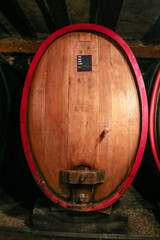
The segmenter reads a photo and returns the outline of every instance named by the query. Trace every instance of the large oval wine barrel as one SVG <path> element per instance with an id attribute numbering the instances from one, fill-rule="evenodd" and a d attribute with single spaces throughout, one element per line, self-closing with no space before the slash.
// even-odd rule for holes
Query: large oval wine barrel
<path id="1" fill-rule="evenodd" d="M 136 177 L 133 183 L 134 187 L 146 198 L 153 203 L 156 203 L 160 201 L 160 60 L 157 60 L 150 68 L 146 75 L 145 80 L 146 87 L 147 91 L 147 95 L 149 106 L 149 132 L 145 151 L 141 166 L 140 167 Z"/>
<path id="2" fill-rule="evenodd" d="M 77 211 L 89 211 L 101 209 L 110 205 L 124 193 L 131 183 L 138 169 L 145 145 L 147 133 L 148 111 L 146 94 L 142 76 L 134 56 L 125 42 L 116 34 L 110 30 L 100 26 L 89 24 L 76 24 L 61 29 L 54 33 L 41 45 L 32 62 L 25 82 L 21 106 L 21 132 L 24 150 L 31 170 L 38 184 L 47 196 L 54 202 L 69 209 Z"/>

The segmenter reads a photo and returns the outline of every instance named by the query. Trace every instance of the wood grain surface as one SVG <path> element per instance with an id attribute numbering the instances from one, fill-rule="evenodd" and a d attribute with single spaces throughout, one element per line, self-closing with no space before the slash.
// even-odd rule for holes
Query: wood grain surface
<path id="1" fill-rule="evenodd" d="M 94 197 L 94 201 L 100 201 L 114 193 L 126 178 L 130 171 L 133 165 L 138 146 L 140 133 L 140 107 L 137 89 L 131 69 L 120 49 L 107 39 L 95 34 L 73 32 L 65 35 L 59 38 L 52 43 L 45 52 L 40 60 L 33 77 L 28 98 L 27 115 L 27 120 L 28 136 L 31 152 L 38 169 L 46 184 L 61 198 L 69 202 L 70 194 L 70 189 L 68 185 L 60 183 L 59 176 L 61 170 L 70 170 L 83 165 L 95 170 L 105 170 L 105 183 L 95 186 Z M 77 72 L 77 55 L 92 55 L 92 72 Z M 86 197 L 84 202 L 88 203 L 91 199 L 91 186 L 84 186 L 76 188 L 75 199 L 77 200 L 80 193 L 84 193 Z"/>

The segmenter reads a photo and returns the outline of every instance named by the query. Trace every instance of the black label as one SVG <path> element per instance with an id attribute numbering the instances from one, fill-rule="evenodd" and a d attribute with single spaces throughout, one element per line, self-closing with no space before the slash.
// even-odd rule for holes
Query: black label
<path id="1" fill-rule="evenodd" d="M 80 72 L 85 72 L 92 71 L 92 55 L 78 55 L 77 58 L 77 71 Z"/>

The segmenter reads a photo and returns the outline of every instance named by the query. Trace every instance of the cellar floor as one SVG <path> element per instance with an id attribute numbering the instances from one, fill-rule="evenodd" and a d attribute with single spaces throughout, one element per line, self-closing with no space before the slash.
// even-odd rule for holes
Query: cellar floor
<path id="1" fill-rule="evenodd" d="M 160 239 L 160 209 L 151 204 L 142 197 L 137 192 L 131 185 L 127 191 L 112 207 L 110 215 L 108 215 L 102 212 L 82 213 L 71 212 L 64 209 L 58 208 L 45 198 L 38 198 L 33 210 L 28 210 L 22 206 L 22 202 L 16 202 L 9 196 L 1 190 L 0 193 L 0 240 L 9 239 L 9 240 L 18 239 L 36 240 L 41 239 L 111 239 Z"/>

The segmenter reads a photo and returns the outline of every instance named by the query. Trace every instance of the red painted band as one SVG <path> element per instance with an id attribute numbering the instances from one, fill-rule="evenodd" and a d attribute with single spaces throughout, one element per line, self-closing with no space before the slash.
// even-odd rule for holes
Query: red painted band
<path id="1" fill-rule="evenodd" d="M 155 110 L 157 95 L 158 90 L 160 86 L 160 71 L 159 69 L 158 75 L 157 75 L 153 90 L 152 95 L 150 106 L 150 110 L 149 123 L 149 132 L 150 140 L 152 151 L 156 165 L 157 166 L 159 171 L 160 171 L 160 161 L 158 155 L 156 146 L 155 141 L 154 127 L 155 119 Z"/>
<path id="2" fill-rule="evenodd" d="M 67 202 L 63 201 L 55 196 L 51 192 L 43 182 L 36 168 L 33 160 L 31 154 L 27 136 L 26 120 L 27 104 L 29 89 L 35 69 L 41 57 L 47 48 L 54 40 L 63 35 L 72 31 L 85 30 L 95 31 L 106 35 L 117 43 L 122 49 L 131 65 L 136 78 L 139 91 L 141 105 L 142 123 L 141 130 L 141 134 L 139 146 L 135 160 L 135 162 L 127 179 L 117 193 L 110 196 L 110 198 L 101 203 L 93 205 L 82 211 L 92 211 L 101 209 L 106 207 L 112 204 L 125 192 L 132 182 L 135 176 L 140 164 L 144 151 L 146 143 L 148 127 L 148 109 L 146 93 L 144 84 L 142 76 L 139 67 L 135 58 L 131 50 L 128 46 L 117 34 L 110 30 L 104 27 L 98 25 L 90 24 L 74 24 L 76 25 L 71 25 L 63 28 L 57 31 L 47 38 L 41 46 L 34 57 L 27 75 L 25 83 L 22 97 L 21 110 L 21 133 L 24 151 L 25 151 L 28 163 L 32 173 L 34 177 L 37 182 L 41 187 L 44 193 L 54 202 L 62 206 L 62 207 L 77 211 L 81 211 L 81 209 Z"/>

